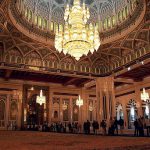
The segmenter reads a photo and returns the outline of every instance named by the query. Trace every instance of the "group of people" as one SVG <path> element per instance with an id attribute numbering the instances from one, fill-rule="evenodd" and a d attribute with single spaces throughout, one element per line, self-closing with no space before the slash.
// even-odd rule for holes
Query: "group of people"
<path id="1" fill-rule="evenodd" d="M 148 130 L 147 131 L 147 136 L 150 136 L 150 120 L 147 115 L 144 119 L 144 117 L 140 117 L 134 121 L 134 128 L 135 126 L 134 136 L 144 136 L 144 129 Z"/>
<path id="2" fill-rule="evenodd" d="M 95 119 L 92 123 L 92 125 L 88 119 L 85 123 L 84 121 L 83 128 L 85 134 L 90 134 L 91 130 L 91 126 L 93 128 L 93 132 L 94 134 L 98 134 L 99 125 L 98 121 L 95 121 Z"/>
<path id="3" fill-rule="evenodd" d="M 120 134 L 123 134 L 124 125 L 124 121 L 120 116 L 120 118 L 118 121 L 116 117 L 112 118 L 111 117 L 108 125 L 108 127 L 106 121 L 107 120 L 102 120 L 101 124 L 100 125 L 102 129 L 102 134 L 105 135 L 107 134 L 107 128 L 108 130 L 108 135 L 116 135 L 114 134 L 118 135 L 118 127 L 120 127 Z"/>
<path id="4" fill-rule="evenodd" d="M 123 133 L 125 124 L 123 119 L 120 116 L 120 118 L 118 121 L 116 117 L 112 118 L 110 118 L 109 122 L 106 122 L 106 120 L 102 120 L 99 125 L 98 121 L 95 121 L 91 122 L 88 120 L 83 123 L 83 125 L 79 124 L 81 123 L 75 122 L 62 123 L 60 122 L 48 124 L 46 121 L 42 126 L 34 125 L 29 125 L 27 126 L 27 130 L 34 130 L 39 131 L 37 130 L 44 131 L 64 133 L 76 133 L 93 134 L 97 134 L 99 133 L 99 129 L 101 129 L 102 136 L 103 135 L 118 135 L 119 133 L 118 131 L 120 131 L 120 136 L 121 135 L 125 134 Z M 144 136 L 144 129 L 147 129 L 147 136 L 150 136 L 150 119 L 147 118 L 149 117 L 143 118 L 145 117 L 140 117 L 134 121 L 134 128 L 135 126 L 134 136 Z"/>

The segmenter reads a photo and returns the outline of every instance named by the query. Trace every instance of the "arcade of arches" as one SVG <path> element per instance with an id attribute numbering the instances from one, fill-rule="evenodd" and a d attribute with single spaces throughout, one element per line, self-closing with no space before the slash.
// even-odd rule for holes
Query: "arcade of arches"
<path id="1" fill-rule="evenodd" d="M 9 125 L 16 124 L 19 129 L 25 128 L 29 124 L 43 124 L 45 121 L 49 123 L 56 122 L 78 122 L 82 123 L 87 120 L 91 121 L 96 120 L 100 122 L 104 118 L 108 123 L 111 117 L 123 118 L 125 122 L 125 128 L 129 129 L 133 128 L 133 122 L 139 116 L 148 116 L 150 119 L 150 104 L 149 100 L 145 101 L 141 100 L 141 93 L 144 87 L 146 91 L 150 95 L 150 0 L 121 0 L 117 2 L 113 0 L 100 1 L 96 0 L 87 1 L 86 4 L 90 9 L 92 14 L 89 22 L 98 24 L 100 35 L 101 45 L 98 51 L 83 57 L 78 61 L 68 55 L 62 53 L 58 53 L 54 47 L 54 41 L 55 31 L 58 26 L 63 25 L 63 13 L 66 1 L 62 0 L 62 3 L 56 0 L 31 0 L 0 0 L 0 129 L 7 129 Z M 41 88 L 46 99 L 46 103 L 41 105 L 36 102 L 36 97 L 39 95 Z M 76 104 L 79 94 L 83 100 L 83 104 L 80 108 Z M 112 2 L 114 6 L 110 5 Z"/>

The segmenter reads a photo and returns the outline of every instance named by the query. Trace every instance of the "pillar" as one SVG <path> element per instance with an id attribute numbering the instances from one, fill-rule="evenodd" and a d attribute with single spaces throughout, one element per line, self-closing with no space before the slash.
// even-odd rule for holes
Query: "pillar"
<path id="1" fill-rule="evenodd" d="M 86 108 L 87 104 L 87 98 L 85 88 L 81 88 L 80 94 L 81 98 L 82 100 L 83 98 L 83 106 L 80 107 L 79 110 L 80 108 L 79 113 L 79 121 L 82 125 L 83 123 L 83 122 L 87 120 L 87 112 L 86 114 L 87 110 L 87 106 Z"/>
<path id="2" fill-rule="evenodd" d="M 19 129 L 21 129 L 21 118 L 23 117 L 22 114 L 23 116 L 22 111 L 24 110 L 21 110 L 25 108 L 22 107 L 22 103 L 23 97 L 22 98 L 23 93 L 21 92 L 23 92 L 23 88 L 22 86 L 19 90 L 18 101 L 18 111 L 17 124 Z"/>
<path id="3" fill-rule="evenodd" d="M 6 106 L 5 111 L 6 111 L 5 122 L 5 128 L 7 128 L 7 126 L 9 123 L 9 118 L 10 110 L 9 105 L 10 107 L 9 103 L 10 99 L 10 95 L 8 94 L 6 99 L 5 108 Z"/>
<path id="4" fill-rule="evenodd" d="M 60 99 L 60 107 L 59 105 L 60 109 L 59 115 L 61 117 L 59 118 L 61 123 L 62 121 L 63 123 L 63 100 L 61 96 Z"/>
<path id="5" fill-rule="evenodd" d="M 134 82 L 135 96 L 136 100 L 135 98 L 137 104 L 138 116 L 143 116 L 142 105 L 141 95 L 140 86 L 138 82 Z"/>
<path id="6" fill-rule="evenodd" d="M 123 114 L 124 118 L 124 128 L 127 129 L 128 129 L 128 119 L 126 107 L 126 103 L 122 103 Z"/>
<path id="7" fill-rule="evenodd" d="M 72 97 L 70 97 L 69 105 L 70 107 L 69 106 L 70 115 L 69 120 L 72 124 L 73 116 L 73 104 Z"/>
<path id="8" fill-rule="evenodd" d="M 49 120 L 48 121 L 50 124 L 52 121 L 52 116 L 53 110 L 52 109 L 53 103 L 52 99 L 53 97 L 52 93 L 53 95 L 51 88 L 49 86 L 49 109 L 48 107 L 49 111 L 49 115 L 47 116 L 49 116 Z"/>
<path id="9" fill-rule="evenodd" d="M 110 76 L 111 77 L 105 77 L 97 78 L 96 81 L 96 88 L 97 104 L 97 118 L 99 122 L 104 119 L 109 123 L 110 118 L 115 116 L 115 101 L 114 84 L 114 78 Z"/>

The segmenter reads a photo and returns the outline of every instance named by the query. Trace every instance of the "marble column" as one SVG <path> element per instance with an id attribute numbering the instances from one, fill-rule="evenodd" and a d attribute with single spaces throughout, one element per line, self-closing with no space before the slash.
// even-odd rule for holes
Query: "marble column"
<path id="1" fill-rule="evenodd" d="M 6 100 L 5 107 L 7 108 L 4 108 L 8 111 L 6 111 L 6 115 L 5 118 L 6 116 L 5 121 L 5 128 L 7 128 L 8 123 L 9 125 L 9 121 L 10 107 L 10 103 L 9 105 L 10 101 L 10 94 L 8 94 Z"/>
<path id="2" fill-rule="evenodd" d="M 97 118 L 99 122 L 103 119 L 104 119 L 109 123 L 110 118 L 115 116 L 115 102 L 116 104 L 115 100 L 114 85 L 114 78 L 110 76 L 111 77 L 105 77 L 97 78 L 96 81 L 96 88 L 97 104 Z"/>
<path id="3" fill-rule="evenodd" d="M 52 122 L 52 118 L 53 110 L 52 109 L 53 103 L 52 99 L 53 95 L 51 88 L 49 86 L 49 109 L 48 107 L 49 111 L 49 118 L 48 122 L 51 123 Z"/>
<path id="4" fill-rule="evenodd" d="M 136 102 L 138 111 L 138 116 L 143 116 L 142 106 L 141 93 L 140 89 L 141 85 L 140 87 L 138 82 L 134 82 L 135 94 L 135 96 L 136 100 L 135 98 Z"/>
<path id="5" fill-rule="evenodd" d="M 82 100 L 83 98 L 83 105 L 78 109 L 80 109 L 79 112 L 80 110 L 79 115 L 79 121 L 82 125 L 83 123 L 85 120 L 83 119 L 87 118 L 86 111 L 87 111 L 86 108 L 87 103 L 86 102 L 87 100 L 85 88 L 81 88 L 80 94 L 81 98 Z"/>
<path id="6" fill-rule="evenodd" d="M 123 114 L 124 120 L 124 128 L 127 129 L 128 129 L 128 118 L 127 114 L 126 105 L 125 103 L 122 103 Z"/>
<path id="7" fill-rule="evenodd" d="M 23 90 L 23 86 L 19 89 L 18 102 L 18 110 L 17 123 L 19 130 L 21 127 L 21 118 L 23 117 L 21 111 L 22 113 L 22 108 L 23 110 L 22 106 L 22 102 L 23 96 L 22 97 L 23 93 L 22 94 Z"/>
<path id="8" fill-rule="evenodd" d="M 69 112 L 70 116 L 69 117 L 69 122 L 73 123 L 72 122 L 73 118 L 73 104 L 72 97 L 70 97 L 69 106 L 70 104 L 69 110 L 70 114 Z"/>
<path id="9" fill-rule="evenodd" d="M 61 96 L 60 98 L 60 106 L 59 104 L 60 110 L 60 115 L 59 113 L 60 119 L 59 117 L 61 123 L 62 121 L 63 123 L 63 107 L 62 109 L 63 105 L 63 100 Z"/>

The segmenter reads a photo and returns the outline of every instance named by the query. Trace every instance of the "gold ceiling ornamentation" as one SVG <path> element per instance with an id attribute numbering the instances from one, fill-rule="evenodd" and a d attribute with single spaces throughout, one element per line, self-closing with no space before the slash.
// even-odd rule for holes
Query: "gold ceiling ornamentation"
<path id="1" fill-rule="evenodd" d="M 75 57 L 76 60 L 79 60 L 83 55 L 87 55 L 90 51 L 92 54 L 96 49 L 97 51 L 100 45 L 100 39 L 98 29 L 98 25 L 93 25 L 92 23 L 88 24 L 87 25 L 88 18 L 89 20 L 90 16 L 89 8 L 85 6 L 85 3 L 83 3 L 82 7 L 80 4 L 80 0 L 74 0 L 74 2 L 72 7 L 71 9 L 67 3 L 67 5 L 64 16 L 65 23 L 64 30 L 62 26 L 59 26 L 57 30 L 56 29 L 55 42 L 55 48 L 60 52 L 64 51 L 64 54 L 69 54 L 74 57 Z"/>

